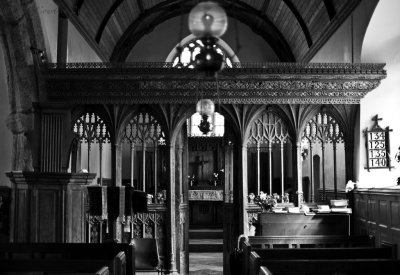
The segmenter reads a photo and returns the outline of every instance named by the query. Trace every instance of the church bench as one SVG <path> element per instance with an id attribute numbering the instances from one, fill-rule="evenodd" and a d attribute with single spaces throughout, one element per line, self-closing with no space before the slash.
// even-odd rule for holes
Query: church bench
<path id="1" fill-rule="evenodd" d="M 114 260 L 116 256 L 120 255 L 120 252 L 123 252 L 123 260 L 117 257 L 116 261 L 122 261 L 121 263 L 116 265 L 118 267 L 122 265 L 127 274 L 135 274 L 135 248 L 134 244 L 118 243 L 0 243 L 0 259 L 29 260 L 31 259 L 42 260 Z"/>
<path id="2" fill-rule="evenodd" d="M 312 248 L 290 249 L 286 248 L 264 249 L 253 249 L 252 251 L 256 252 L 261 258 L 271 260 L 296 259 L 396 259 L 392 248 L 390 247 L 356 248 Z"/>
<path id="3" fill-rule="evenodd" d="M 264 249 L 253 249 L 249 246 L 243 248 L 243 265 L 242 273 L 247 274 L 251 269 L 255 270 L 255 274 L 257 274 L 256 270 L 258 270 L 262 264 L 258 261 L 282 260 L 280 261 L 293 260 L 322 260 L 326 259 L 330 260 L 337 259 L 337 260 L 344 259 L 350 260 L 361 259 L 365 260 L 370 259 L 376 260 L 377 259 L 396 260 L 395 247 L 391 247 L 369 248 L 365 247 L 359 248 L 310 248 L 290 249 L 286 248 Z"/>
<path id="4" fill-rule="evenodd" d="M 248 242 L 255 248 L 291 248 L 314 247 L 370 247 L 375 245 L 375 241 L 374 236 L 370 235 L 301 235 L 294 236 L 248 236 Z"/>
<path id="5" fill-rule="evenodd" d="M 70 260 L 60 259 L 56 260 L 32 259 L 0 259 L 0 274 L 5 274 L 9 275 L 25 273 L 30 274 L 31 272 L 47 274 L 47 275 L 59 273 L 66 274 L 85 274 L 102 275 L 117 274 L 122 275 L 126 274 L 124 270 L 120 269 L 119 273 L 110 273 L 110 262 L 103 260 Z"/>
<path id="6" fill-rule="evenodd" d="M 355 275 L 392 275 L 399 274 L 400 266 L 400 260 L 376 259 L 350 259 L 318 260 L 302 260 L 260 260 L 261 264 L 271 273 L 262 273 L 263 268 L 253 269 L 252 268 L 248 274 L 253 275 L 263 274 L 284 275 L 295 274 L 310 275 L 334 275 L 338 274 Z"/>
<path id="7" fill-rule="evenodd" d="M 295 250 L 298 248 L 304 249 L 308 247 L 366 247 L 366 248 L 375 246 L 374 236 L 364 235 L 359 235 L 345 236 L 342 235 L 338 236 L 287 236 L 282 238 L 282 236 L 277 237 L 273 236 L 249 236 L 247 240 L 241 237 L 239 247 L 242 252 L 242 273 L 247 274 L 249 267 L 249 260 L 251 251 L 256 250 L 274 250 L 273 247 L 281 247 Z M 393 253 L 393 248 L 391 248 L 389 253 Z"/>
<path id="8" fill-rule="evenodd" d="M 271 271 L 265 266 L 261 266 L 260 268 L 259 275 L 273 275 Z"/>

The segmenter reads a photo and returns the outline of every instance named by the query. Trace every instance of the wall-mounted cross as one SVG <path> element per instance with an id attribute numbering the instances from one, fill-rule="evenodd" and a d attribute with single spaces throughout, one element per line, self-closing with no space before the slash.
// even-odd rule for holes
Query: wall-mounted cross
<path id="1" fill-rule="evenodd" d="M 374 127 L 379 127 L 378 122 L 379 121 L 383 120 L 381 119 L 383 118 L 379 118 L 378 115 L 375 115 L 372 119 L 372 121 L 376 122 L 375 123 Z"/>
<path id="2" fill-rule="evenodd" d="M 191 164 L 193 168 L 193 174 L 198 174 L 196 175 L 199 179 L 203 179 L 204 166 L 210 161 L 204 161 L 204 156 L 201 156 L 201 160 L 200 161 L 200 156 L 196 156 L 194 162 L 190 162 L 190 166 Z M 201 172 L 201 177 L 200 175 Z M 198 171 L 195 171 L 196 170 Z"/>

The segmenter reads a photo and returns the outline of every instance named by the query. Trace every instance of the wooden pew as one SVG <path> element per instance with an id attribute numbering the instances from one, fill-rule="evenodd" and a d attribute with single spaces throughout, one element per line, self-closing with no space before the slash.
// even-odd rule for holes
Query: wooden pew
<path id="1" fill-rule="evenodd" d="M 299 248 L 304 249 L 303 247 L 354 247 L 373 247 L 375 243 L 373 236 L 362 235 L 346 236 L 339 235 L 341 236 L 289 236 L 282 238 L 283 237 L 257 236 L 250 236 L 246 241 L 246 238 L 241 238 L 239 246 L 242 252 L 242 274 L 247 274 L 249 270 L 249 260 L 251 251 L 254 250 L 258 251 L 258 249 L 273 250 L 272 247 L 289 247 L 288 249 L 298 250 Z M 389 250 L 393 253 L 393 249 Z"/>
<path id="2" fill-rule="evenodd" d="M 288 260 L 357 260 L 361 259 L 366 260 L 370 259 L 375 260 L 379 259 L 392 260 L 396 260 L 393 252 L 393 248 L 389 247 L 373 248 L 366 248 L 312 248 L 290 249 L 285 248 L 265 249 L 255 249 L 250 252 L 250 256 L 248 259 L 249 269 L 243 270 L 248 272 L 252 269 L 254 270 L 253 274 L 258 274 L 258 271 L 265 261 L 282 261 L 284 262 Z M 259 258 L 261 262 L 254 259 Z M 271 268 L 267 265 L 270 270 Z"/>
<path id="3" fill-rule="evenodd" d="M 261 266 L 259 273 L 259 275 L 273 275 L 271 271 L 266 267 L 265 266 Z"/>
<path id="4" fill-rule="evenodd" d="M 375 245 L 375 241 L 374 236 L 370 235 L 353 235 L 349 236 L 345 235 L 300 235 L 296 236 L 248 236 L 248 242 L 255 248 L 291 248 L 314 247 L 370 247 Z"/>
<path id="5" fill-rule="evenodd" d="M 116 260 L 121 262 L 115 266 L 110 267 L 111 274 L 115 268 L 125 270 L 126 274 L 135 274 L 135 249 L 134 244 L 112 243 L 89 244 L 85 243 L 0 243 L 0 259 L 24 259 L 28 260 L 32 259 L 41 260 L 112 260 L 122 251 L 124 255 L 123 260 L 118 258 Z"/>
<path id="6" fill-rule="evenodd" d="M 107 275 L 111 274 L 108 265 L 109 263 L 102 260 L 50 260 L 28 259 L 0 259 L 0 274 L 8 274 L 8 275 L 25 273 L 36 272 L 41 272 L 45 274 L 59 273 L 68 274 L 86 274 Z M 126 274 L 124 273 L 118 273 L 121 274 Z"/>
<path id="7" fill-rule="evenodd" d="M 278 260 L 263 260 L 262 263 L 270 273 L 265 274 L 281 275 L 288 274 L 327 275 L 343 274 L 350 275 L 394 275 L 399 274 L 400 266 L 400 260 L 373 259 L 340 259 L 336 260 L 284 260 L 286 261 Z M 266 269 L 260 269 L 257 273 L 253 270 L 248 274 L 253 275 L 263 274 L 261 272 Z"/>
<path id="8" fill-rule="evenodd" d="M 393 249 L 389 247 L 369 248 L 351 248 L 313 248 L 291 249 L 284 248 L 266 249 L 253 249 L 252 251 L 256 252 L 261 258 L 271 260 L 294 259 L 355 259 L 396 259 L 393 252 Z"/>

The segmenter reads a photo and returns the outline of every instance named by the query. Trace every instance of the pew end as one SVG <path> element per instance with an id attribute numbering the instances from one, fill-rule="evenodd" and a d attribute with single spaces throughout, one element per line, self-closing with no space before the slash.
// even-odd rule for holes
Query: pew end
<path id="1" fill-rule="evenodd" d="M 260 268 L 259 275 L 273 275 L 273 273 L 265 266 L 261 266 Z"/>

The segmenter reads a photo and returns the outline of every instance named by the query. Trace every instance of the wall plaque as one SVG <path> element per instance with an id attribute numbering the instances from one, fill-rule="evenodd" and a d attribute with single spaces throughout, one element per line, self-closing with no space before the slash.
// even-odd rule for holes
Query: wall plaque
<path id="1" fill-rule="evenodd" d="M 390 170 L 392 167 L 390 161 L 390 151 L 389 132 L 393 130 L 388 127 L 384 129 L 378 125 L 378 120 L 383 120 L 376 115 L 373 119 L 374 123 L 373 127 L 369 131 L 367 127 L 364 132 L 366 139 L 366 146 L 367 164 L 365 168 L 369 171 L 372 169 L 376 169 L 387 168 Z"/>

